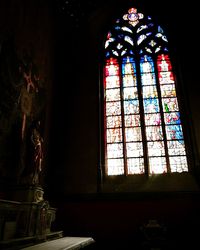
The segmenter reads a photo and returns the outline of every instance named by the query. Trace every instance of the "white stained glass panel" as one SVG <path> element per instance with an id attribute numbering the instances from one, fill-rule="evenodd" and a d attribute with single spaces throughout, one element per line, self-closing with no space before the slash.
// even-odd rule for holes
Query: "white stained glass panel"
<path id="1" fill-rule="evenodd" d="M 127 160 L 128 170 L 128 174 L 144 174 L 144 159 L 142 158 L 128 158 Z"/>
<path id="2" fill-rule="evenodd" d="M 120 100 L 120 89 L 118 88 L 114 88 L 116 89 L 107 89 L 106 92 L 106 101 L 115 101 Z"/>
<path id="3" fill-rule="evenodd" d="M 127 127 L 140 126 L 140 115 L 125 115 L 124 118 L 125 123 L 125 127 Z"/>
<path id="4" fill-rule="evenodd" d="M 141 25 L 137 30 L 136 32 L 138 33 L 144 29 L 147 29 L 149 27 L 146 25 Z"/>
<path id="5" fill-rule="evenodd" d="M 186 155 L 185 146 L 185 144 L 183 140 L 178 140 L 180 141 L 168 141 L 167 143 L 168 147 L 168 151 L 169 155 Z"/>
<path id="6" fill-rule="evenodd" d="M 142 34 L 143 35 L 140 35 L 137 41 L 138 46 L 141 42 L 142 43 L 143 40 L 146 39 L 146 35 Z"/>
<path id="7" fill-rule="evenodd" d="M 131 75 L 124 75 L 123 78 L 123 85 L 124 87 L 128 87 L 131 86 L 129 87 L 136 86 L 136 77 Z"/>
<path id="8" fill-rule="evenodd" d="M 142 74 L 141 77 L 142 85 L 155 85 L 156 83 L 155 74 L 151 73 L 144 73 L 146 74 Z"/>
<path id="9" fill-rule="evenodd" d="M 150 174 L 160 174 L 167 173 L 167 168 L 166 161 L 165 157 L 149 157 L 149 166 Z"/>
<path id="10" fill-rule="evenodd" d="M 119 102 L 107 102 L 106 105 L 106 114 L 107 116 L 116 115 L 120 115 L 121 113 L 121 103 Z"/>
<path id="11" fill-rule="evenodd" d="M 138 142 L 134 143 L 126 143 L 126 147 L 127 157 L 142 157 L 143 155 L 143 146 L 141 142 Z"/>
<path id="12" fill-rule="evenodd" d="M 105 72 L 106 76 L 118 76 L 119 74 L 119 65 L 117 64 L 113 64 L 113 60 L 111 58 L 111 60 L 107 66 L 106 65 L 106 70 Z"/>
<path id="13" fill-rule="evenodd" d="M 178 102 L 177 103 L 177 98 L 163 98 L 162 101 L 163 108 L 164 112 L 168 112 L 179 111 Z"/>
<path id="14" fill-rule="evenodd" d="M 109 76 L 107 77 L 106 78 L 106 89 L 111 88 L 115 88 L 120 86 L 119 76 Z"/>
<path id="15" fill-rule="evenodd" d="M 176 93 L 175 86 L 174 84 L 169 84 L 165 85 L 161 85 L 160 87 L 161 91 L 161 96 L 164 97 L 176 97 Z"/>
<path id="16" fill-rule="evenodd" d="M 145 124 L 146 126 L 153 125 L 161 125 L 161 118 L 160 113 L 156 113 L 152 114 L 145 114 Z"/>
<path id="17" fill-rule="evenodd" d="M 147 142 L 148 154 L 148 156 L 164 156 L 165 154 L 164 142 L 162 141 L 157 141 L 159 142 L 153 141 L 149 142 Z"/>
<path id="18" fill-rule="evenodd" d="M 124 173 L 124 160 L 122 159 L 107 159 L 107 167 L 108 175 L 123 175 Z"/>
<path id="19" fill-rule="evenodd" d="M 122 158 L 123 156 L 123 144 L 121 143 L 114 143 L 116 144 L 112 143 L 114 144 L 107 144 L 107 158 Z"/>
<path id="20" fill-rule="evenodd" d="M 143 86 L 142 89 L 143 98 L 157 98 L 158 96 L 158 95 L 157 91 L 156 86 Z"/>
<path id="21" fill-rule="evenodd" d="M 130 33 L 133 33 L 133 31 L 127 27 L 125 26 L 124 25 L 121 29 L 124 31 L 126 31 Z"/>
<path id="22" fill-rule="evenodd" d="M 174 82 L 174 77 L 172 72 L 168 71 L 169 72 L 159 72 L 159 78 L 160 84 L 174 83 L 175 81 Z"/>
<path id="23" fill-rule="evenodd" d="M 125 128 L 125 132 L 126 142 L 135 141 L 142 141 L 141 128 L 139 127 L 135 127 L 131 128 Z"/>
<path id="24" fill-rule="evenodd" d="M 175 157 L 169 157 L 171 172 L 178 172 L 180 173 L 186 171 L 187 173 L 188 169 L 188 168 L 186 156 L 179 156 Z"/>
<path id="25" fill-rule="evenodd" d="M 146 127 L 146 136 L 148 141 L 164 140 L 163 139 L 162 127 L 160 126 L 148 126 L 150 127 Z"/>
<path id="26" fill-rule="evenodd" d="M 107 122 L 107 128 L 113 128 L 122 127 L 121 116 L 109 116 L 106 118 Z"/>
<path id="27" fill-rule="evenodd" d="M 127 36 L 126 37 L 125 35 L 124 40 L 133 46 L 134 44 L 134 43 L 131 37 Z"/>
<path id="28" fill-rule="evenodd" d="M 136 87 L 131 87 L 127 88 L 124 88 L 123 91 L 123 96 L 125 100 L 132 99 L 137 99 L 138 97 L 138 92 Z"/>
<path id="29" fill-rule="evenodd" d="M 117 129 L 116 128 L 114 129 L 107 129 L 107 143 L 109 143 L 122 142 L 122 130 L 121 128 Z"/>

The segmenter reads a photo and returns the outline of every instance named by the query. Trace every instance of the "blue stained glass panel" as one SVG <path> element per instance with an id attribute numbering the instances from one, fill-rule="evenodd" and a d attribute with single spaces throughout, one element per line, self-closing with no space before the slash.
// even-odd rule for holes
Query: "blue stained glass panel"
<path id="1" fill-rule="evenodd" d="M 166 126 L 166 131 L 167 139 L 170 140 L 181 140 L 182 142 L 183 137 L 182 126 L 180 125 L 170 125 Z"/>
<path id="2" fill-rule="evenodd" d="M 164 116 L 165 124 L 169 125 L 172 124 L 179 124 L 181 123 L 180 118 L 180 113 L 178 112 L 172 112 L 170 113 L 164 113 Z"/>
<path id="3" fill-rule="evenodd" d="M 154 71 L 154 64 L 151 57 L 149 56 L 144 55 L 146 56 L 142 57 L 141 56 L 140 63 L 140 69 L 141 73 L 153 73 Z"/>
<path id="4" fill-rule="evenodd" d="M 159 110 L 159 106 L 158 99 L 156 98 L 151 98 L 149 99 L 145 99 L 143 100 L 144 106 L 144 112 L 147 113 L 155 113 L 159 112 L 160 108 Z"/>
<path id="5" fill-rule="evenodd" d="M 128 101 L 124 101 L 124 113 L 127 114 L 138 114 L 139 112 L 139 101 L 137 100 L 126 100 Z"/>
<path id="6" fill-rule="evenodd" d="M 123 75 L 128 74 L 134 75 L 136 73 L 136 69 L 135 62 L 133 59 L 133 58 L 128 57 L 124 57 L 122 61 L 122 73 Z"/>
<path id="7" fill-rule="evenodd" d="M 122 29 L 118 26 L 115 26 L 116 31 L 117 30 L 118 30 Z"/>
<path id="8" fill-rule="evenodd" d="M 153 32 L 148 32 L 147 31 L 146 36 L 150 36 L 152 33 Z"/>

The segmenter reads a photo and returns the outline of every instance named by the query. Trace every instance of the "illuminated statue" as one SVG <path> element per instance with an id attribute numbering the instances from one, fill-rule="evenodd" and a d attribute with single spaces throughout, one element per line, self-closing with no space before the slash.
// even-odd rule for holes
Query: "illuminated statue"
<path id="1" fill-rule="evenodd" d="M 33 129 L 31 137 L 31 140 L 33 144 L 34 149 L 33 154 L 33 161 L 34 167 L 32 175 L 32 184 L 39 184 L 39 175 L 42 170 L 43 151 L 43 139 L 41 136 L 39 131 L 40 121 L 37 121 L 36 125 Z"/>

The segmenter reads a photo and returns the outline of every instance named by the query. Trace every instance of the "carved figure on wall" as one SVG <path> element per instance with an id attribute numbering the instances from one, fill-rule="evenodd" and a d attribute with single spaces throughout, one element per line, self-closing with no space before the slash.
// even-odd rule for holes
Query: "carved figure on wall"
<path id="1" fill-rule="evenodd" d="M 23 78 L 24 84 L 22 89 L 21 90 L 21 110 L 23 114 L 22 117 L 22 140 L 24 139 L 25 133 L 26 124 L 27 116 L 31 116 L 32 106 L 33 93 L 38 93 L 38 86 L 39 76 L 34 72 L 33 67 L 34 66 L 30 58 L 28 63 L 24 63 L 20 65 L 19 70 L 21 73 Z"/>
<path id="2" fill-rule="evenodd" d="M 41 121 L 37 120 L 32 123 L 32 124 L 27 135 L 26 151 L 25 162 L 26 168 L 25 168 L 23 173 L 22 174 L 22 178 L 21 182 L 25 184 L 35 185 L 39 185 L 40 183 L 40 174 L 42 170 L 43 156 L 43 138 L 41 134 L 40 122 Z"/>
<path id="3" fill-rule="evenodd" d="M 33 156 L 33 161 L 34 166 L 33 173 L 32 184 L 39 184 L 39 177 L 40 173 L 42 170 L 43 152 L 43 139 L 41 135 L 39 130 L 40 128 L 40 121 L 37 121 L 36 125 L 35 126 L 32 131 L 31 140 L 33 144 L 34 149 Z"/>

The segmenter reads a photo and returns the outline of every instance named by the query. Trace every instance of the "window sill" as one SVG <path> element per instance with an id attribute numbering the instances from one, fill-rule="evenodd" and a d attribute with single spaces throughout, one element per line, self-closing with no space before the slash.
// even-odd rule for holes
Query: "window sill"
<path id="1" fill-rule="evenodd" d="M 193 175 L 189 173 L 172 173 L 174 174 L 158 175 L 150 176 L 148 177 L 144 175 L 130 176 L 127 177 L 123 176 L 106 176 L 101 185 L 101 193 L 121 193 L 125 192 L 129 193 L 140 192 L 175 192 L 190 191 L 188 192 L 195 191 L 200 191 L 199 185 Z"/>

